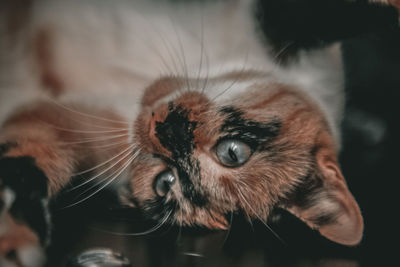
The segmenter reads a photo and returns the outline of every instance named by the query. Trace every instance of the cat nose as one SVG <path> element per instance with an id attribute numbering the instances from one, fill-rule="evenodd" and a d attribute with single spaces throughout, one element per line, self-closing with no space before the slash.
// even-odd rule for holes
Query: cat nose
<path id="1" fill-rule="evenodd" d="M 163 197 L 167 194 L 175 183 L 176 179 L 172 171 L 170 170 L 166 170 L 157 175 L 154 182 L 154 188 L 155 192 L 158 196 Z"/>

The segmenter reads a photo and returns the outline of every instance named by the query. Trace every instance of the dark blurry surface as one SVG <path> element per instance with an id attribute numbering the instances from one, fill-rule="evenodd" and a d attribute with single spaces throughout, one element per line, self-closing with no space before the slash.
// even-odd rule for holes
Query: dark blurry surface
<path id="1" fill-rule="evenodd" d="M 394 9 L 378 7 L 366 8 L 367 11 L 347 10 L 347 6 L 340 2 L 346 16 L 341 16 L 340 9 L 334 9 L 334 15 L 323 5 L 311 6 L 315 1 L 280 0 L 281 5 L 276 1 L 271 0 L 263 2 L 260 8 L 266 8 L 270 3 L 276 10 L 276 20 L 263 24 L 266 33 L 271 32 L 280 33 L 280 26 L 284 35 L 274 34 L 276 49 L 290 42 L 296 42 L 300 38 L 298 47 L 312 47 L 340 38 L 345 38 L 343 48 L 345 61 L 347 102 L 343 131 L 343 149 L 341 155 L 342 168 L 349 185 L 362 210 L 365 221 L 365 234 L 362 243 L 355 247 L 346 247 L 335 244 L 323 238 L 289 214 L 282 211 L 276 211 L 277 215 L 268 223 L 274 233 L 260 222 L 247 223 L 239 216 L 232 217 L 232 228 L 226 232 L 211 232 L 173 227 L 163 227 L 152 234 L 137 236 L 131 234 L 147 230 L 156 224 L 143 221 L 132 211 L 108 207 L 107 196 L 100 196 L 73 208 L 56 210 L 54 214 L 55 222 L 56 242 L 50 250 L 50 266 L 63 266 L 67 258 L 87 248 L 96 247 L 108 247 L 124 253 L 131 260 L 133 267 L 156 266 L 320 266 L 326 267 L 343 266 L 396 266 L 396 262 L 389 262 L 396 252 L 397 230 L 395 215 L 398 209 L 394 190 L 398 174 L 399 129 L 397 116 L 400 110 L 400 30 L 395 27 L 396 17 Z M 307 10 L 302 13 L 290 11 L 286 20 L 282 20 L 282 7 L 290 8 L 286 4 L 305 2 L 301 10 Z M 326 32 L 317 27 L 328 24 Z M 356 1 L 358 5 L 366 5 L 364 1 Z M 304 27 L 297 28 L 297 19 Z M 292 35 L 286 32 L 292 28 Z M 354 1 L 346 1 L 352 5 Z"/>

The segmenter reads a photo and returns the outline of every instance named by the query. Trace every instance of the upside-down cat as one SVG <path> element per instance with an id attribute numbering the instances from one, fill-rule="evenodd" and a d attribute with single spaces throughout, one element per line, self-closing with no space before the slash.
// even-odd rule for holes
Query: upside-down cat
<path id="1" fill-rule="evenodd" d="M 339 45 L 300 54 L 297 60 L 285 66 L 275 63 L 275 58 L 269 55 L 269 46 L 259 33 L 252 15 L 253 1 L 231 1 L 171 3 L 160 1 L 41 1 L 33 2 L 19 11 L 24 17 L 23 21 L 16 19 L 12 12 L 2 14 L 0 116 L 3 125 L 0 132 L 0 266 L 41 266 L 44 260 L 43 249 L 48 245 L 51 234 L 51 216 L 47 202 L 70 184 L 74 177 L 82 177 L 77 187 L 90 182 L 94 183 L 73 206 L 112 184 L 122 201 L 142 210 L 146 215 L 163 222 L 185 225 L 197 225 L 215 229 L 227 229 L 226 215 L 240 211 L 252 219 L 266 220 L 272 208 L 278 206 L 288 210 L 332 241 L 347 245 L 357 245 L 362 238 L 363 221 L 358 205 L 348 189 L 339 167 L 337 157 L 340 146 L 339 128 L 343 106 L 343 73 Z"/>

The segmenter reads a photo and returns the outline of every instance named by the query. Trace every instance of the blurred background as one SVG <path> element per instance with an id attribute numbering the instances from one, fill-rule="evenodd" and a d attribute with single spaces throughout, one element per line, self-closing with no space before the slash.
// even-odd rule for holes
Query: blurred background
<path id="1" fill-rule="evenodd" d="M 399 145 L 400 129 L 397 125 L 400 108 L 400 29 L 397 11 L 392 8 L 367 4 L 367 1 L 353 0 L 259 0 L 255 13 L 263 32 L 271 42 L 281 64 L 295 59 L 297 50 L 317 48 L 342 39 L 345 66 L 347 103 L 343 127 L 343 148 L 340 158 L 344 174 L 352 191 L 360 206 L 365 220 L 365 234 L 362 243 L 355 247 L 344 247 L 328 241 L 286 212 L 277 210 L 269 223 L 270 229 L 260 222 L 248 223 L 239 216 L 232 218 L 232 228 L 226 232 L 210 232 L 198 229 L 184 229 L 173 227 L 164 227 L 151 234 L 140 236 L 134 234 L 148 229 L 155 222 L 144 222 L 133 210 L 110 206 L 113 201 L 112 197 L 105 194 L 94 197 L 83 204 L 69 209 L 54 211 L 55 226 L 54 245 L 49 249 L 50 261 L 48 266 L 65 266 L 67 259 L 88 248 L 106 247 L 123 252 L 130 260 L 133 267 L 186 266 L 272 266 L 321 266 L 325 267 L 346 266 L 398 266 L 396 258 L 399 225 L 395 216 L 398 210 L 394 181 L 399 178 Z M 64 202 L 59 198 L 58 203 Z"/>

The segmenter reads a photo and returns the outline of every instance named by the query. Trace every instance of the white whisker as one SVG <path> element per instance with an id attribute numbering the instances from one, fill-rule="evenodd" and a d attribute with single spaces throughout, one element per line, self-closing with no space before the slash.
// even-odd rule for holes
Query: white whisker
<path id="1" fill-rule="evenodd" d="M 112 174 L 101 181 L 102 182 L 107 179 L 111 177 L 113 177 L 111 179 L 99 188 L 97 190 L 86 197 L 72 204 L 65 206 L 64 209 L 67 208 L 69 208 L 77 205 L 83 202 L 92 197 L 101 191 L 110 184 L 122 174 L 126 169 L 134 160 L 136 157 L 137 156 L 132 156 L 120 170 L 113 173 Z M 91 188 L 90 188 L 78 196 L 78 197 L 85 193 L 89 190 L 93 188 L 92 186 Z M 99 183 L 95 185 L 95 186 L 99 185 Z"/>
<path id="2" fill-rule="evenodd" d="M 70 192 L 71 192 L 89 183 L 99 177 L 103 175 L 125 159 L 130 155 L 130 152 L 128 152 L 128 153 L 118 160 L 113 164 L 101 172 L 92 177 L 87 179 L 82 183 L 71 188 L 66 191 L 67 193 Z M 98 185 L 105 180 L 106 180 L 112 176 L 115 172 L 114 173 L 101 180 L 101 181 L 97 183 L 93 186 L 86 190 L 78 196 L 78 197 L 82 195 L 93 188 Z"/>
<path id="3" fill-rule="evenodd" d="M 281 243 L 285 244 L 285 243 L 281 237 L 263 220 L 253 209 L 250 205 L 248 201 L 246 199 L 242 192 L 241 193 L 240 187 L 237 187 L 237 190 L 238 194 L 242 200 L 251 211 L 259 220 Z"/>
<path id="4" fill-rule="evenodd" d="M 129 125 L 128 124 L 126 121 L 122 121 L 110 119 L 105 118 L 97 116 L 92 114 L 88 114 L 81 111 L 76 110 L 65 105 L 66 104 L 61 104 L 61 103 L 49 97 L 48 100 L 54 104 L 54 105 L 58 106 L 63 109 L 76 114 L 86 117 L 99 120 L 102 121 L 117 123 L 125 125 Z"/>
<path id="5" fill-rule="evenodd" d="M 233 86 L 234 85 L 238 82 L 240 74 L 244 73 L 246 66 L 248 58 L 248 52 L 247 50 L 244 62 L 242 67 L 240 71 L 239 70 L 239 75 L 233 80 L 231 84 L 220 93 L 213 98 L 212 101 L 214 101 L 221 96 L 230 90 Z"/>
<path id="6" fill-rule="evenodd" d="M 130 137 L 130 135 L 128 134 L 124 134 L 122 135 L 114 135 L 105 137 L 91 138 L 84 138 L 80 139 L 80 141 L 61 142 L 60 142 L 57 144 L 63 145 L 67 145 L 84 144 L 96 142 L 100 142 L 114 139 L 124 137 Z"/>
<path id="7" fill-rule="evenodd" d="M 133 142 L 127 142 L 129 141 L 125 140 L 124 141 L 112 143 L 108 143 L 103 145 L 90 145 L 91 148 L 98 149 L 102 149 L 106 150 L 112 148 L 114 148 L 118 146 L 127 145 L 131 144 Z"/>
<path id="8" fill-rule="evenodd" d="M 293 42 L 289 42 L 281 49 L 275 54 L 274 59 L 275 60 L 279 59 L 279 58 L 285 51 L 289 49 L 289 47 L 293 45 L 294 44 L 296 43 L 292 41 Z M 277 63 L 280 64 L 280 62 Z"/>
<path id="9" fill-rule="evenodd" d="M 185 52 L 181 38 L 177 29 L 174 23 L 171 18 L 171 24 L 177 38 L 178 43 L 180 51 L 180 54 L 179 59 L 180 59 L 183 70 L 183 74 L 185 77 L 185 78 L 187 85 L 187 90 L 190 91 L 191 91 L 190 82 L 188 71 L 188 67 L 186 59 Z M 179 56 L 179 53 L 178 54 Z"/>
<path id="10" fill-rule="evenodd" d="M 129 150 L 133 150 L 135 146 L 133 144 L 126 149 L 116 155 L 104 162 L 88 169 L 83 171 L 81 171 L 77 173 L 72 174 L 72 176 L 77 176 L 90 172 L 99 168 L 105 165 L 122 155 L 127 152 L 132 152 Z"/>
<path id="11" fill-rule="evenodd" d="M 183 252 L 182 254 L 186 256 L 197 257 L 202 257 L 202 258 L 206 256 L 203 255 L 198 253 L 192 252 Z"/>
<path id="12" fill-rule="evenodd" d="M 160 222 L 159 222 L 153 227 L 148 230 L 142 232 L 134 233 L 124 233 L 111 231 L 107 231 L 100 229 L 96 229 L 99 231 L 110 234 L 121 236 L 138 236 L 147 235 L 158 230 L 159 229 L 168 221 L 171 214 L 172 214 L 172 210 L 170 210 L 163 218 Z"/>
<path id="13" fill-rule="evenodd" d="M 78 133 L 91 134 L 95 134 L 112 133 L 116 133 L 125 131 L 130 130 L 127 128 L 123 128 L 112 130 L 97 131 L 95 130 L 82 130 L 70 129 L 56 126 L 45 121 L 37 119 L 41 122 L 55 129 L 67 132 Z"/>

